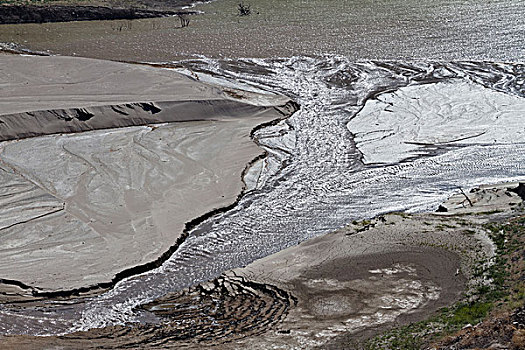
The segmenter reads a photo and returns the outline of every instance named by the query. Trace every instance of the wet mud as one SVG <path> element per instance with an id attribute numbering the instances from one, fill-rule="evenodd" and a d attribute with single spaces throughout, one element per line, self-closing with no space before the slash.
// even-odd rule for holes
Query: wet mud
<path id="1" fill-rule="evenodd" d="M 135 312 L 146 312 L 150 315 L 148 321 L 142 323 L 108 327 L 53 337 L 10 336 L 1 338 L 4 345 L 25 349 L 37 345 L 44 349 L 62 346 L 69 349 L 164 348 L 178 348 L 263 349 L 275 346 L 282 346 L 288 349 L 332 349 L 353 348 L 361 341 L 392 327 L 422 320 L 440 308 L 457 301 L 474 282 L 475 262 L 488 259 L 492 253 L 492 248 L 480 224 L 502 216 L 509 217 L 518 212 L 511 205 L 497 214 L 479 215 L 478 209 L 495 204 L 514 203 L 518 195 L 504 195 L 505 190 L 479 189 L 476 195 L 486 194 L 488 203 L 476 201 L 471 216 L 465 216 L 465 211 L 451 210 L 447 215 L 430 213 L 412 215 L 397 213 L 383 216 L 364 222 L 356 222 L 337 232 L 312 239 L 241 268 L 230 271 L 210 281 L 165 296 L 136 308 Z M 494 191 L 502 195 L 499 200 L 493 201 Z"/>

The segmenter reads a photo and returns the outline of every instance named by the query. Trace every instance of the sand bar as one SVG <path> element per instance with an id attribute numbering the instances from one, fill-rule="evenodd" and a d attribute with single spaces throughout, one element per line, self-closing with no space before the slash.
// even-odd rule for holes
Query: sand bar
<path id="1" fill-rule="evenodd" d="M 250 139 L 251 131 L 259 125 L 284 118 L 294 112 L 297 106 L 283 96 L 269 95 L 262 97 L 240 91 L 230 95 L 218 87 L 202 83 L 170 70 L 144 66 L 66 57 L 29 57 L 3 56 L 0 107 L 0 133 L 6 141 L 0 144 L 1 207 L 0 212 L 0 277 L 7 286 L 5 296 L 9 301 L 44 294 L 111 286 L 112 281 L 123 276 L 122 271 L 144 266 L 163 259 L 181 236 L 186 223 L 207 213 L 234 203 L 243 189 L 242 174 L 248 163 L 264 152 Z M 14 284 L 20 289 L 13 293 Z"/>
<path id="2" fill-rule="evenodd" d="M 525 98 L 492 90 L 479 85 L 459 80 L 451 80 L 447 82 L 403 87 L 393 92 L 387 92 L 367 101 L 364 107 L 346 126 L 354 134 L 357 146 L 362 153 L 364 162 L 389 164 L 398 162 L 435 151 L 439 147 L 454 147 L 478 144 L 511 144 L 524 139 L 525 131 L 522 126 L 522 121 L 525 114 Z"/>

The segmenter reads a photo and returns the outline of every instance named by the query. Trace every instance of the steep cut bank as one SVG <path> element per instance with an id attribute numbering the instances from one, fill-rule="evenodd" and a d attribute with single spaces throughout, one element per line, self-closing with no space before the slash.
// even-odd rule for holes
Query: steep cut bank
<path id="1" fill-rule="evenodd" d="M 143 65 L 136 65 L 89 59 L 68 57 L 0 56 L 0 141 L 59 133 L 68 133 L 111 128 L 180 121 L 213 120 L 224 118 L 236 118 L 273 112 L 281 116 L 287 115 L 295 108 L 289 99 L 283 96 L 267 94 L 268 98 L 257 98 L 257 94 L 241 91 L 234 94 L 230 89 L 197 82 L 198 78 L 191 78 L 169 69 L 161 69 Z"/>
<path id="2" fill-rule="evenodd" d="M 173 16 L 190 13 L 183 11 L 163 11 L 146 9 L 128 8 L 115 8 L 100 6 L 57 5 L 48 6 L 36 5 L 20 5 L 0 6 L 0 24 L 40 23 L 80 21 L 107 20 L 118 20 L 125 19 L 129 20 L 136 19 Z"/>
<path id="3" fill-rule="evenodd" d="M 274 107 L 263 107 L 237 101 L 216 99 L 218 100 L 170 101 L 154 102 L 133 102 L 120 104 L 64 109 L 55 109 L 0 115 L 0 141 L 4 141 L 60 133 L 74 133 L 94 130 L 173 122 L 205 121 L 235 118 L 241 118 L 247 115 L 257 115 L 269 112 L 284 116 L 293 108 L 292 103 Z"/>
<path id="4" fill-rule="evenodd" d="M 4 70 L 0 101 L 0 132 L 2 140 L 13 139 L 0 144 L 1 191 L 7 199 L 0 202 L 0 276 L 4 301 L 25 300 L 48 295 L 64 295 L 69 291 L 84 292 L 108 286 L 124 277 L 156 266 L 168 257 L 183 233 L 187 222 L 234 203 L 243 189 L 242 174 L 248 163 L 265 153 L 251 139 L 251 132 L 260 125 L 287 117 L 297 109 L 297 105 L 282 96 L 227 90 L 201 83 L 170 70 L 111 62 L 63 57 L 29 57 L 8 56 L 0 58 Z"/>

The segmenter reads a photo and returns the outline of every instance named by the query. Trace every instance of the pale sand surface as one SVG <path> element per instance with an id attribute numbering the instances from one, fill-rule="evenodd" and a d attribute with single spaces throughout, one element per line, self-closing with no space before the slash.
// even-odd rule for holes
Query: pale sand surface
<path id="1" fill-rule="evenodd" d="M 437 215 L 441 215 L 445 216 L 478 213 L 476 214 L 493 213 L 491 214 L 506 213 L 511 208 L 518 207 L 522 201 L 523 193 L 523 186 L 518 183 L 504 183 L 499 185 L 487 185 L 478 187 L 466 192 L 463 191 L 452 196 L 439 207 Z"/>
<path id="2" fill-rule="evenodd" d="M 242 174 L 248 163 L 264 152 L 250 139 L 251 132 L 258 125 L 283 118 L 296 110 L 285 97 L 272 95 L 252 99 L 255 94 L 238 91 L 236 101 L 220 88 L 198 82 L 170 70 L 110 62 L 62 57 L 17 57 L 4 56 L 2 60 L 2 95 L 0 103 L 0 134 L 26 136 L 26 130 L 37 127 L 35 133 L 46 133 L 50 135 L 0 143 L 0 266 L 0 276 L 5 282 L 18 281 L 29 287 L 12 294 L 13 287 L 7 286 L 5 292 L 7 299 L 30 297 L 32 292 L 54 292 L 108 285 L 120 271 L 155 261 L 175 245 L 187 222 L 209 212 L 234 203 L 243 189 Z M 112 107 L 104 110 L 90 108 L 140 101 L 155 103 L 158 99 L 165 101 L 201 101 L 191 105 L 169 105 L 166 113 L 152 113 L 147 109 L 132 108 L 134 115 Z M 69 110 L 79 107 L 93 111 L 93 116 L 87 121 L 63 118 L 52 110 L 60 109 Z M 75 134 L 55 134 L 64 131 L 79 131 L 117 126 L 123 123 L 144 126 L 98 130 Z M 186 120 L 186 122 L 151 125 L 156 122 Z M 25 111 L 40 111 L 31 115 Z"/>
<path id="3" fill-rule="evenodd" d="M 163 69 L 147 66 L 71 57 L 1 56 L 0 64 L 0 140 L 6 140 L 62 132 L 74 132 L 113 127 L 118 127 L 166 122 L 245 117 L 265 113 L 274 106 L 285 105 L 289 100 L 282 96 L 268 94 L 263 99 L 252 93 L 244 92 L 232 93 L 232 89 L 197 82 L 197 78 L 189 77 L 170 69 Z"/>
<path id="4" fill-rule="evenodd" d="M 219 99 L 226 97 L 220 88 L 196 83 L 193 79 L 168 69 L 160 69 L 144 65 L 134 65 L 108 61 L 81 58 L 9 55 L 1 58 L 0 65 L 1 92 L 0 99 L 0 115 L 52 109 L 76 108 L 138 102 L 203 99 Z"/>
<path id="5" fill-rule="evenodd" d="M 403 87 L 393 92 L 384 93 L 376 99 L 370 99 L 359 113 L 348 123 L 347 127 L 355 136 L 356 145 L 363 154 L 363 160 L 367 163 L 394 163 L 429 152 L 440 146 L 448 146 L 478 144 L 511 144 L 524 138 L 523 117 L 525 113 L 525 99 L 520 97 L 492 90 L 473 83 L 457 80 L 451 80 L 447 82 Z"/>

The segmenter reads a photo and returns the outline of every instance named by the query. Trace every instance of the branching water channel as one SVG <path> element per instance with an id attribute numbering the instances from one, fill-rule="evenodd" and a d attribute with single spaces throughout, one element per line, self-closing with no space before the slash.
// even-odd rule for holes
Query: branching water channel
<path id="1" fill-rule="evenodd" d="M 301 106 L 300 111 L 277 125 L 261 129 L 254 135 L 257 142 L 268 151 L 268 157 L 255 166 L 262 170 L 259 177 L 252 175 L 247 180 L 250 190 L 232 210 L 207 220 L 193 230 L 171 258 L 157 269 L 119 282 L 113 289 L 99 296 L 69 303 L 50 303 L 47 307 L 15 309 L 4 305 L 0 310 L 0 331 L 9 334 L 57 334 L 129 322 L 155 322 L 155 317 L 135 307 L 164 295 L 213 278 L 229 269 L 246 265 L 255 260 L 343 226 L 355 219 L 361 219 L 392 211 L 413 211 L 432 210 L 458 187 L 467 188 L 480 184 L 525 179 L 525 139 L 517 139 L 512 142 L 423 145 L 418 156 L 387 164 L 364 164 L 347 124 L 363 107 L 366 102 L 402 87 L 453 81 L 466 81 L 494 91 L 524 97 L 525 66 L 516 64 L 464 63 L 420 63 L 374 62 L 353 63 L 343 57 L 330 57 L 313 58 L 216 60 L 202 59 L 182 62 L 187 69 L 239 83 L 292 96 Z"/>

